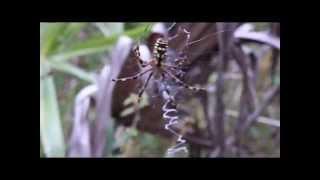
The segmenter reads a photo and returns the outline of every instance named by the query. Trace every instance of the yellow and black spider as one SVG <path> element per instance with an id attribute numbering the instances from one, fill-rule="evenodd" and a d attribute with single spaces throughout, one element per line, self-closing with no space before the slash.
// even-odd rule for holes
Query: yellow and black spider
<path id="1" fill-rule="evenodd" d="M 197 87 L 189 85 L 177 77 L 173 71 L 175 70 L 179 70 L 182 68 L 179 66 L 173 65 L 166 62 L 167 59 L 168 45 L 170 41 L 178 37 L 180 32 L 186 33 L 187 37 L 186 40 L 187 44 L 183 47 L 182 52 L 186 50 L 190 37 L 190 32 L 183 28 L 179 27 L 177 34 L 171 37 L 167 38 L 161 37 L 157 39 L 153 46 L 152 59 L 147 62 L 142 60 L 140 56 L 139 45 L 138 45 L 133 49 L 136 62 L 144 69 L 141 72 L 135 75 L 127 77 L 115 79 L 111 80 L 115 82 L 122 81 L 122 82 L 139 78 L 145 74 L 149 73 L 149 74 L 138 94 L 138 101 L 139 101 L 149 82 L 151 78 L 159 79 L 163 82 L 167 77 L 172 79 L 181 86 L 188 89 L 195 91 L 206 90 L 205 88 Z M 167 30 L 169 31 L 173 27 L 175 23 Z M 185 59 L 176 59 L 176 61 L 183 60 Z"/>

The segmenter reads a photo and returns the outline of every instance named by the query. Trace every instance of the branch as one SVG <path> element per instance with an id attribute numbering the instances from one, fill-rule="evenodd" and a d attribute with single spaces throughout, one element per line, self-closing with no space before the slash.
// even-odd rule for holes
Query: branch
<path id="1" fill-rule="evenodd" d="M 264 32 L 249 32 L 254 28 L 249 24 L 244 24 L 241 26 L 235 31 L 234 36 L 235 38 L 240 39 L 251 41 L 259 43 L 267 44 L 271 46 L 280 50 L 280 39 L 270 34 L 268 34 Z"/>
<path id="2" fill-rule="evenodd" d="M 69 140 L 68 157 L 91 157 L 91 153 L 90 132 L 90 121 L 88 115 L 90 109 L 91 99 L 91 98 L 95 98 L 96 93 L 97 91 L 97 87 L 95 83 L 84 88 L 77 94 L 74 107 L 73 128 L 72 127 L 71 135 Z"/>
<path id="3" fill-rule="evenodd" d="M 260 116 L 257 118 L 257 122 L 260 123 L 276 127 L 280 127 L 280 121 L 276 119 L 269 118 L 269 117 Z M 235 118 L 237 118 L 239 115 L 240 114 L 236 111 L 228 109 L 227 111 L 226 109 L 226 114 L 227 116 L 231 116 Z"/>
<path id="4" fill-rule="evenodd" d="M 111 131 L 113 127 L 113 123 L 111 114 L 113 91 L 114 91 L 115 83 L 112 83 L 111 78 L 116 77 L 120 74 L 122 67 L 127 59 L 130 52 L 131 52 L 132 40 L 127 37 L 121 37 L 112 53 L 112 60 L 110 69 L 106 66 L 100 77 L 98 81 L 97 116 L 92 132 L 92 145 L 93 143 L 92 150 L 92 157 L 101 157 L 105 149 L 106 148 L 110 149 L 112 147 L 106 147 L 107 138 L 110 139 L 107 136 L 107 131 Z"/>
<path id="5" fill-rule="evenodd" d="M 242 83 L 243 81 L 243 88 L 240 101 L 239 108 L 240 106 L 240 111 L 235 130 L 235 143 L 238 148 L 237 149 L 236 153 L 239 157 L 240 156 L 241 142 L 242 132 L 243 134 L 242 128 L 249 114 L 254 111 L 258 103 L 255 86 L 254 81 L 254 75 L 251 68 L 250 67 L 250 60 L 248 56 L 244 53 L 239 44 L 236 43 L 236 39 L 233 39 L 233 43 L 231 45 L 231 51 L 233 56 L 241 71 L 243 78 Z"/>
<path id="6" fill-rule="evenodd" d="M 204 147 L 204 148 L 208 148 L 212 149 L 214 147 L 214 143 L 213 145 L 212 140 L 203 138 L 198 138 L 200 137 L 192 136 L 187 134 L 184 136 L 187 141 L 192 144 Z"/>
<path id="7" fill-rule="evenodd" d="M 217 147 L 220 151 L 219 150 L 219 155 L 222 156 L 224 155 L 225 143 L 224 119 L 225 107 L 225 105 L 223 101 L 224 87 L 224 69 L 226 68 L 226 64 L 228 60 L 228 48 L 230 40 L 230 34 L 228 33 L 224 33 L 226 34 L 221 34 L 218 36 L 218 40 L 220 56 L 218 62 L 217 68 L 218 76 L 216 84 L 216 99 L 215 116 L 213 121 L 211 124 L 211 128 L 212 133 L 216 131 L 216 135 Z M 221 31 L 228 28 L 228 25 L 233 26 L 233 24 L 217 23 L 217 31 Z"/>
<path id="8" fill-rule="evenodd" d="M 231 50 L 234 57 L 237 63 L 240 68 L 241 72 L 243 76 L 243 87 L 244 87 L 243 91 L 245 91 L 248 97 L 249 108 L 250 110 L 254 110 L 258 103 L 256 92 L 254 84 L 254 74 L 252 71 L 252 70 L 249 65 L 250 60 L 248 56 L 244 53 L 240 47 L 240 46 L 232 44 Z"/>
<path id="9" fill-rule="evenodd" d="M 271 78 L 273 81 L 276 74 L 276 68 L 279 63 L 279 62 L 278 58 L 280 54 L 280 50 L 279 52 L 278 49 L 274 48 L 272 50 L 272 59 L 271 72 L 270 70 L 271 76 Z M 273 23 L 271 29 L 271 33 L 276 36 L 280 36 L 280 24 L 278 23 Z"/>
<path id="10" fill-rule="evenodd" d="M 246 131 L 255 123 L 257 119 L 260 115 L 265 109 L 273 100 L 279 93 L 280 95 L 280 85 L 276 86 L 278 87 L 273 87 L 268 93 L 267 91 L 266 97 L 262 105 L 253 112 L 247 119 L 243 129 Z"/>

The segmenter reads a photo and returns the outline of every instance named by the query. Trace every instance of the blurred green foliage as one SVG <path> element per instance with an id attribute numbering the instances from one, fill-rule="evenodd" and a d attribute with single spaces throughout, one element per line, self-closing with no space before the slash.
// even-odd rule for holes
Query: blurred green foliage
<path id="1" fill-rule="evenodd" d="M 66 149 L 65 139 L 69 133 L 72 116 L 72 108 L 76 93 L 83 87 L 89 83 L 94 82 L 94 73 L 104 64 L 109 62 L 104 62 L 104 56 L 110 49 L 121 35 L 127 35 L 134 39 L 138 39 L 145 34 L 146 29 L 149 27 L 150 23 L 40 23 L 40 143 L 40 156 L 53 157 L 64 157 Z"/>
<path id="2" fill-rule="evenodd" d="M 114 152 L 113 155 L 115 157 L 164 157 L 167 149 L 166 148 L 170 146 L 170 142 L 162 137 L 145 132 L 138 131 L 135 127 L 130 127 L 128 128 L 121 126 L 117 129 L 116 141 L 114 145 L 114 149 L 119 149 L 119 152 Z"/>

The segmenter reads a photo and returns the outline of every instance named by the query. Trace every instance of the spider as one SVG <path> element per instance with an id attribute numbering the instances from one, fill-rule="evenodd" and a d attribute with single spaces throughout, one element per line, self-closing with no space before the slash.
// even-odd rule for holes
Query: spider
<path id="1" fill-rule="evenodd" d="M 140 57 L 139 44 L 133 49 L 134 53 L 134 60 L 145 70 L 143 70 L 135 75 L 127 77 L 115 79 L 112 79 L 113 82 L 117 82 L 119 81 L 123 82 L 136 79 L 148 73 L 150 73 L 138 93 L 138 102 L 140 102 L 141 97 L 143 93 L 147 87 L 150 80 L 153 77 L 162 81 L 163 81 L 168 77 L 172 79 L 181 86 L 192 91 L 207 90 L 204 88 L 192 86 L 186 83 L 179 78 L 172 70 L 181 70 L 182 67 L 166 63 L 168 50 L 168 43 L 179 36 L 179 32 L 184 32 L 187 36 L 186 40 L 187 42 L 185 46 L 182 49 L 180 53 L 186 51 L 187 45 L 190 38 L 190 33 L 184 28 L 179 27 L 177 34 L 171 37 L 167 38 L 160 37 L 156 41 L 153 46 L 152 59 L 148 62 L 143 61 Z M 180 61 L 180 66 L 185 57 L 177 58 L 176 61 Z M 173 27 L 173 24 L 168 30 Z"/>

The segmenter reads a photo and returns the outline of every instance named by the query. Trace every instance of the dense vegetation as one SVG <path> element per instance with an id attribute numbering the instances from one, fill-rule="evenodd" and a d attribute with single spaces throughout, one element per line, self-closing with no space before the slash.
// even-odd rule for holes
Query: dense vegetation
<path id="1" fill-rule="evenodd" d="M 182 157 L 280 157 L 280 23 L 178 23 L 171 29 L 170 36 L 174 35 L 181 26 L 191 33 L 190 42 L 206 37 L 188 48 L 188 56 L 182 78 L 188 84 L 205 86 L 209 91 L 203 92 L 193 92 L 167 82 L 151 80 L 150 85 L 142 97 L 142 101 L 137 104 L 137 95 L 144 79 L 136 80 L 124 83 L 112 83 L 111 78 L 130 76 L 139 72 L 139 66 L 133 59 L 133 48 L 137 43 L 146 44 L 149 49 L 153 47 L 155 38 L 164 32 L 157 28 L 162 24 L 167 28 L 172 24 L 154 23 L 40 23 L 40 157 L 166 157 L 166 151 L 176 143 L 176 137 L 165 129 L 162 108 L 165 101 L 153 88 L 168 83 L 176 92 L 180 124 L 177 130 L 186 137 L 188 152 Z M 182 37 L 171 44 L 178 49 L 186 44 Z M 142 58 L 148 54 L 140 48 Z"/>

